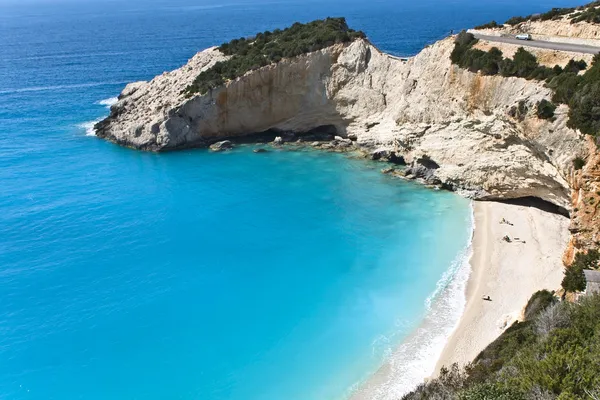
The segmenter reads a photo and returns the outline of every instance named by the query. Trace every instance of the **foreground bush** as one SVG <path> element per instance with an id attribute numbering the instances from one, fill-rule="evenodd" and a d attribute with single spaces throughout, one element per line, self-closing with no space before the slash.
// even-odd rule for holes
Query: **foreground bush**
<path id="1" fill-rule="evenodd" d="M 471 365 L 464 369 L 459 369 L 456 365 L 444 371 L 440 378 L 431 380 L 421 385 L 414 391 L 404 396 L 404 400 L 438 399 L 479 400 L 523 400 L 527 399 L 548 400 L 590 399 L 588 394 L 600 387 L 600 295 L 584 297 L 579 304 L 557 301 L 550 292 L 542 291 L 533 295 L 526 308 L 526 321 L 515 323 L 483 351 Z M 594 262 L 594 253 L 584 261 Z"/>

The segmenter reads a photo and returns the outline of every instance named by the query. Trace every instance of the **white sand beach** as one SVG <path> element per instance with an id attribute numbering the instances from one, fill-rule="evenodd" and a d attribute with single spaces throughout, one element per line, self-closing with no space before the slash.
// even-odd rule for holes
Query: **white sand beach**
<path id="1" fill-rule="evenodd" d="M 461 287 L 466 299 L 464 311 L 453 331 L 447 328 L 445 337 L 432 337 L 430 343 L 414 347 L 414 343 L 430 340 L 432 320 L 440 318 L 440 314 L 427 316 L 421 327 L 417 329 L 380 369 L 350 396 L 350 400 L 386 400 L 397 399 L 406 391 L 408 386 L 418 384 L 429 375 L 436 375 L 442 366 L 448 366 L 455 362 L 461 365 L 471 362 L 480 352 L 516 320 L 520 318 L 529 297 L 538 290 L 545 289 L 555 290 L 559 288 L 563 275 L 562 255 L 569 238 L 569 218 L 532 207 L 493 202 L 473 202 L 475 225 L 470 262 L 471 270 L 468 281 L 463 282 L 469 271 L 455 277 L 455 288 Z M 502 239 L 506 236 L 510 237 L 511 243 Z M 482 296 L 489 296 L 491 300 L 484 300 Z M 412 352 L 423 352 L 415 356 Z M 449 299 L 441 299 L 442 304 Z M 451 288 L 446 294 L 453 293 Z"/>
<path id="2" fill-rule="evenodd" d="M 529 297 L 538 290 L 545 289 L 554 290 L 559 288 L 563 275 L 563 267 L 561 259 L 569 238 L 568 226 L 569 219 L 560 215 L 549 213 L 536 208 L 492 202 L 474 202 L 475 228 L 473 241 L 472 272 L 467 285 L 467 302 L 465 310 L 456 329 L 448 341 L 437 363 L 436 374 L 443 365 L 448 366 L 455 362 L 463 365 L 473 360 L 485 347 L 499 336 L 510 324 L 519 319 Z M 503 240 L 504 235 L 512 238 L 510 243 Z M 483 300 L 482 296 L 490 296 L 490 301 Z M 500 223 L 504 219 L 512 224 Z"/>

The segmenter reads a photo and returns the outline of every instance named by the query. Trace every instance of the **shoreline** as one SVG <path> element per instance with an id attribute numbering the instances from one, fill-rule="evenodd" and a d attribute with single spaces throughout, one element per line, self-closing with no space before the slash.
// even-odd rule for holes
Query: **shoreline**
<path id="1" fill-rule="evenodd" d="M 348 396 L 349 400 L 396 400 L 430 377 L 438 376 L 441 367 L 457 363 L 462 366 L 474 360 L 477 355 L 515 321 L 522 317 L 522 312 L 530 296 L 538 290 L 545 289 L 554 290 L 559 288 L 563 275 L 562 254 L 569 240 L 569 218 L 527 205 L 515 205 L 505 203 L 472 201 L 472 237 L 464 268 L 455 271 L 451 280 L 435 299 L 423 321 L 394 351 L 393 355 L 370 377 Z M 408 371 L 420 360 L 420 380 L 412 382 L 412 389 L 402 382 L 402 373 L 414 376 L 415 371 Z M 445 326 L 437 326 L 437 337 L 425 337 L 430 342 L 422 342 L 435 320 L 447 317 Z M 449 322 L 447 313 L 458 311 L 459 315 Z M 510 244 L 501 239 L 506 235 L 512 238 Z M 425 352 L 417 357 L 410 350 Z M 491 296 L 491 301 L 482 300 L 483 295 Z M 500 223 L 503 218 L 509 221 L 512 225 Z M 410 346 L 420 339 L 420 347 Z M 429 358 L 427 363 L 422 362 L 423 355 Z M 399 363 L 403 363 L 404 370 L 397 368 Z"/>
<path id="2" fill-rule="evenodd" d="M 437 375 L 442 366 L 449 366 L 456 362 L 462 366 L 474 360 L 476 356 L 514 322 L 521 319 L 524 307 L 533 293 L 543 289 L 554 290 L 559 289 L 563 276 L 562 254 L 569 241 L 569 218 L 530 206 L 491 202 L 474 202 L 475 226 L 473 241 L 473 254 L 470 261 L 472 272 L 467 283 L 466 296 L 466 306 L 456 328 L 446 344 L 437 362 L 434 374 Z M 503 240 L 504 235 L 511 237 L 510 243 Z M 503 217 L 513 225 L 501 223 Z M 490 296 L 491 301 L 484 301 L 482 296 Z"/>
<path id="3" fill-rule="evenodd" d="M 473 201 L 471 201 L 467 228 L 469 233 L 468 240 L 439 280 L 437 281 L 436 288 L 428 297 L 425 302 L 426 311 L 420 323 L 399 343 L 394 348 L 390 357 L 372 374 L 363 381 L 356 384 L 347 396 L 348 400 L 398 400 L 401 396 L 426 379 L 430 376 L 435 366 L 436 362 L 448 339 L 454 330 L 465 308 L 465 290 L 471 271 L 469 262 L 472 256 L 472 244 L 475 225 Z"/>

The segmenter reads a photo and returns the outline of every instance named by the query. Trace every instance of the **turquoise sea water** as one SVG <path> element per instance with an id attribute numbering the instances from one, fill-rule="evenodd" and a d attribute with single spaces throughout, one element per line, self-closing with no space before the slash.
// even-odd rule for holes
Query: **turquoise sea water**
<path id="1" fill-rule="evenodd" d="M 108 112 L 106 106 L 129 81 L 145 79 L 183 64 L 197 50 L 241 35 L 330 15 L 346 15 L 352 27 L 366 31 L 375 44 L 395 54 L 409 55 L 453 29 L 572 2 L 520 1 L 397 2 L 305 1 L 213 3 L 148 1 L 42 2 L 0 0 L 0 399 L 99 399 L 314 400 L 342 398 L 352 386 L 368 377 L 423 320 L 424 314 L 447 325 L 425 334 L 415 349 L 425 350 L 453 322 L 442 319 L 458 309 L 444 297 L 453 286 L 451 265 L 458 266 L 470 236 L 469 202 L 453 194 L 431 190 L 382 175 L 378 165 L 340 155 L 309 152 L 272 152 L 259 155 L 244 147 L 223 155 L 197 150 L 157 155 L 126 150 L 86 135 L 86 127 Z M 412 366 L 418 354 L 408 351 L 395 364 Z"/>

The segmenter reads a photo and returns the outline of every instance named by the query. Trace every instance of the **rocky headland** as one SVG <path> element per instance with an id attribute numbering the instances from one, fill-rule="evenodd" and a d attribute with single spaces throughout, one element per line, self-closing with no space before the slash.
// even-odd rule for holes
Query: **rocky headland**
<path id="1" fill-rule="evenodd" d="M 335 45 L 257 69 L 206 93 L 188 97 L 184 91 L 202 71 L 227 58 L 215 47 L 196 54 L 183 68 L 160 75 L 148 82 L 133 82 L 123 90 L 109 117 L 96 126 L 98 136 L 126 146 L 144 150 L 161 151 L 190 147 L 207 146 L 219 141 L 241 139 L 248 136 L 293 138 L 308 141 L 338 137 L 334 144 L 355 147 L 381 158 L 402 157 L 416 176 L 422 176 L 449 189 L 464 191 L 475 199 L 502 199 L 537 197 L 569 211 L 572 207 L 571 188 L 574 177 L 573 158 L 587 156 L 590 150 L 582 134 L 566 126 L 567 106 L 560 106 L 553 121 L 539 119 L 535 114 L 534 104 L 553 95 L 541 82 L 497 76 L 484 76 L 464 70 L 449 61 L 455 39 L 447 38 L 428 47 L 412 59 L 402 60 L 381 52 L 365 38 Z M 525 106 L 517 116 L 514 111 L 521 101 Z"/>
<path id="2" fill-rule="evenodd" d="M 568 240 L 562 261 L 568 266 L 578 254 L 600 246 L 600 154 L 596 136 L 584 134 L 573 125 L 568 104 L 551 104 L 551 115 L 546 115 L 539 105 L 552 100 L 555 91 L 543 80 L 482 71 L 480 67 L 464 68 L 451 60 L 458 39 L 454 35 L 427 47 L 414 57 L 403 59 L 381 52 L 363 34 L 348 36 L 344 30 L 344 39 L 303 52 L 245 69 L 237 76 L 224 79 L 221 73 L 232 59 L 231 46 L 213 47 L 198 53 L 184 66 L 145 82 L 130 83 L 121 93 L 109 116 L 95 126 L 97 136 L 137 150 L 164 151 L 203 146 L 214 151 L 226 151 L 238 143 L 268 143 L 272 146 L 306 146 L 329 151 L 354 151 L 371 158 L 405 166 L 385 168 L 384 172 L 419 180 L 480 200 L 521 201 L 542 200 L 545 209 L 571 217 L 567 234 L 564 219 L 544 216 L 543 212 L 505 206 L 484 211 L 483 205 L 477 208 L 480 249 L 472 261 L 476 276 L 506 276 L 516 278 L 523 273 L 523 288 L 499 286 L 491 278 L 477 285 L 497 288 L 487 292 L 508 300 L 497 304 L 494 313 L 482 313 L 479 293 L 470 286 L 468 312 L 451 341 L 462 350 L 462 359 L 469 360 L 515 320 L 523 319 L 518 308 L 536 290 L 559 284 L 563 272 L 559 254 Z M 516 24 L 481 28 L 480 32 L 499 36 L 531 31 L 550 41 L 568 33 L 570 41 L 600 46 L 594 24 L 584 21 L 574 26 L 565 16 L 545 21 L 525 19 Z M 585 60 L 585 68 L 571 73 L 582 75 L 593 61 L 592 56 L 531 48 L 540 73 L 555 74 L 572 67 L 570 59 Z M 490 226 L 501 213 L 524 221 L 515 233 L 537 244 L 524 252 L 498 242 L 501 228 Z M 516 59 L 519 46 L 481 41 L 467 45 L 481 56 L 498 50 Z M 466 331 L 481 336 L 475 347 L 472 337 L 457 338 Z M 442 361 L 458 360 L 446 350 Z M 510 253 L 516 261 L 507 263 L 505 255 Z M 499 314 L 505 323 L 496 327 Z M 505 289 L 514 292 L 506 298 Z M 538 272 L 527 272 L 529 266 Z"/>

